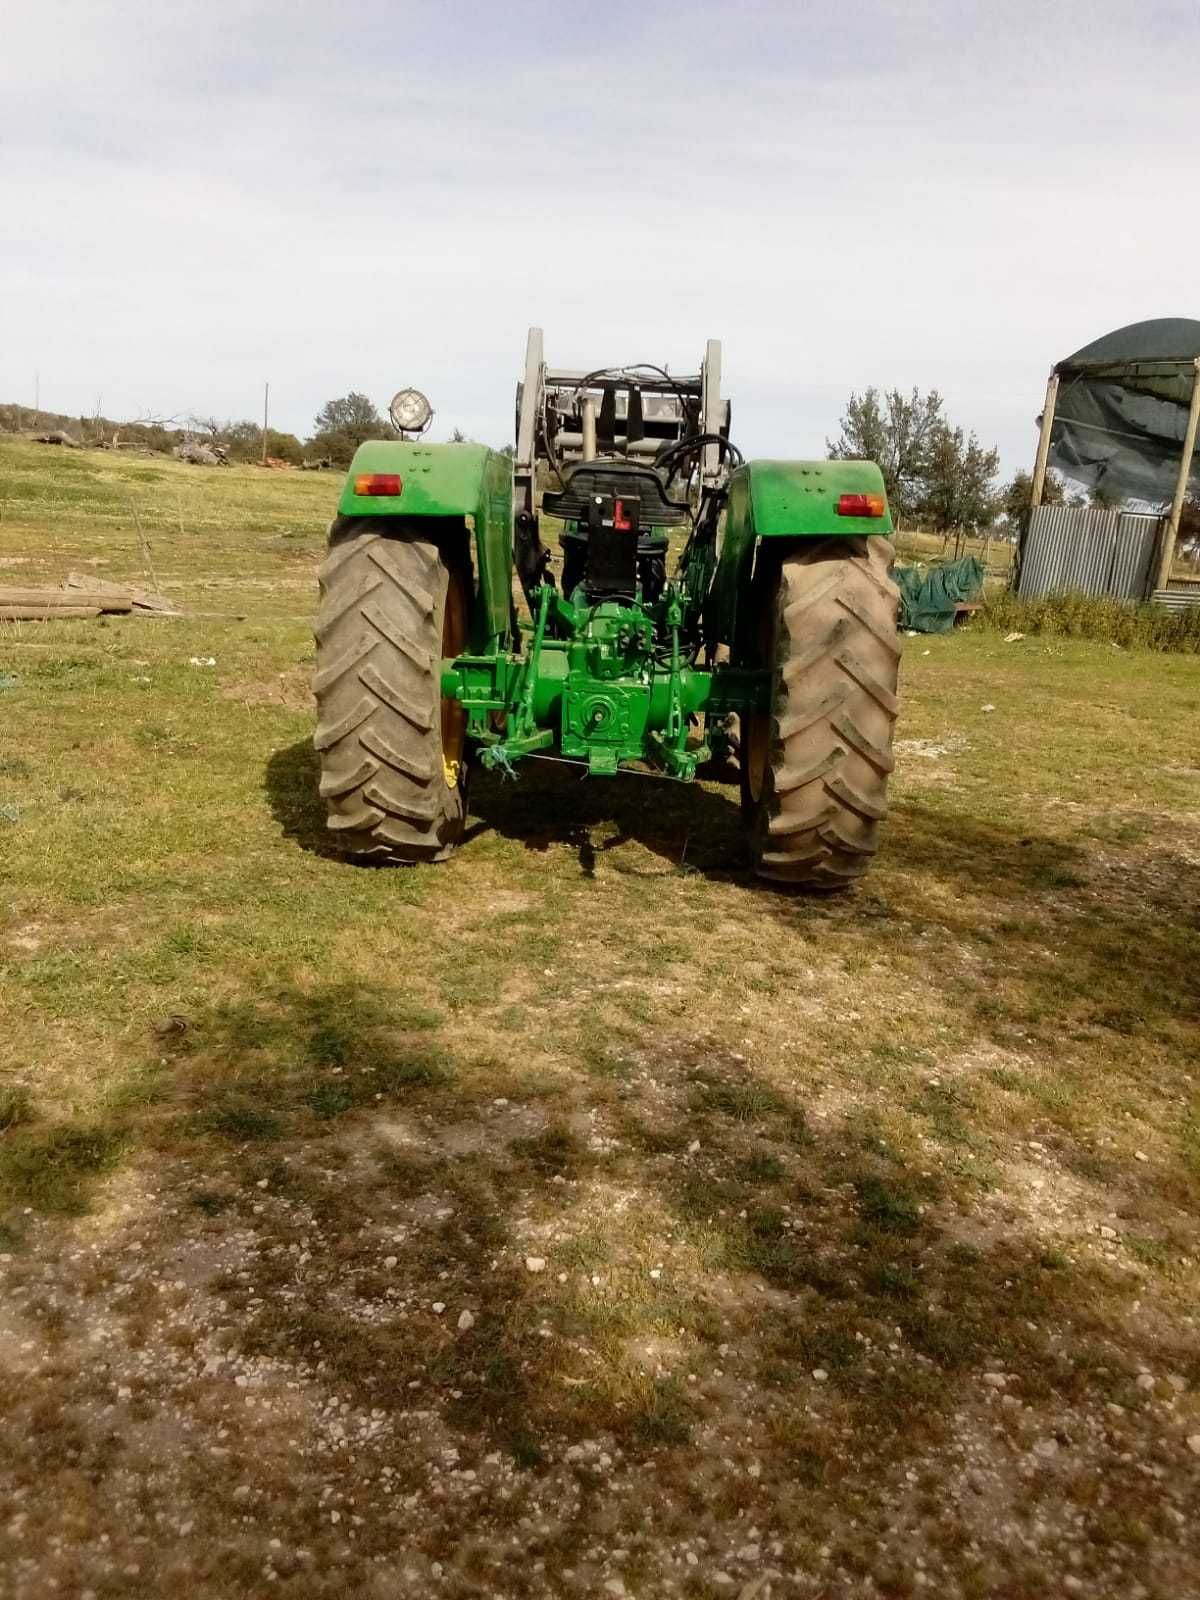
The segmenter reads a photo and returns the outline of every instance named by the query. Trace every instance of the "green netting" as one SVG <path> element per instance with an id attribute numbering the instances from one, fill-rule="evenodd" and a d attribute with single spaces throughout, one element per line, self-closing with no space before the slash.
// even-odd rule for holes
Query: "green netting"
<path id="1" fill-rule="evenodd" d="M 901 600 L 899 621 L 902 628 L 924 633 L 939 633 L 948 631 L 953 627 L 958 603 L 975 600 L 982 592 L 985 568 L 977 558 L 970 556 L 926 568 L 896 567 L 892 574 L 900 590 Z"/>

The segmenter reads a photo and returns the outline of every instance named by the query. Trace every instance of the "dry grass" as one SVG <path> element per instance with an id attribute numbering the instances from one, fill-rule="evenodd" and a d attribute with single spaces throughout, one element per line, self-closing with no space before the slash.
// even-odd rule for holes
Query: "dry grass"
<path id="1" fill-rule="evenodd" d="M 1197 1284 L 1200 1125 L 1195 1110 L 1200 758 L 1195 664 L 1188 659 L 973 631 L 907 641 L 903 740 L 886 851 L 866 889 L 850 900 L 796 900 L 751 881 L 729 792 L 526 768 L 517 784 L 480 778 L 469 842 L 446 867 L 399 874 L 349 868 L 326 851 L 308 742 L 312 570 L 335 485 L 326 480 L 162 467 L 198 498 L 183 535 L 157 523 L 153 556 L 182 600 L 253 613 L 247 624 L 139 621 L 11 627 L 0 636 L 0 1256 L 0 1499 L 8 1509 L 5 1592 L 140 1595 L 544 1594 L 735 1595 L 761 1577 L 760 1595 L 1182 1595 L 1196 1572 Z M 14 478 L 56 504 L 55 455 L 0 447 L 0 563 L 50 578 L 91 558 L 114 578 L 139 571 L 135 530 L 90 518 L 88 491 L 52 523 L 12 516 Z"/>
<path id="2" fill-rule="evenodd" d="M 1139 604 L 1071 591 L 1026 599 L 1006 591 L 991 595 L 980 622 L 1005 634 L 1015 632 L 1059 638 L 1087 639 L 1128 649 L 1167 651 L 1200 655 L 1200 606 L 1172 610 L 1157 604 Z"/>
<path id="3" fill-rule="evenodd" d="M 984 563 L 989 576 L 998 579 L 1006 579 L 1011 567 L 1015 546 L 1004 540 L 987 536 L 972 536 L 963 531 L 952 531 L 942 534 L 917 530 L 902 530 L 895 535 L 896 552 L 903 562 L 923 562 L 948 560 L 972 555 Z"/>

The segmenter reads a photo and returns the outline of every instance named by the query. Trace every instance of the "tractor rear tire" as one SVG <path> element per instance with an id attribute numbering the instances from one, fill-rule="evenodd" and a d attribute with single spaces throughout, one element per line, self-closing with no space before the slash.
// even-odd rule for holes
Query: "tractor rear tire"
<path id="1" fill-rule="evenodd" d="M 346 855 L 378 865 L 428 863 L 446 858 L 460 838 L 465 821 L 467 766 L 462 708 L 441 696 L 440 663 L 466 647 L 470 576 L 462 563 L 449 560 L 437 544 L 401 533 L 380 532 L 380 519 L 345 519 L 332 526 L 329 553 L 320 570 L 321 599 L 315 631 L 317 650 L 313 689 L 319 710 L 314 744 L 321 760 L 320 792 L 327 805 L 328 824 Z"/>
<path id="2" fill-rule="evenodd" d="M 750 829 L 755 868 L 760 876 L 807 890 L 842 890 L 864 875 L 879 845 L 879 826 L 886 813 L 886 785 L 894 765 L 892 742 L 898 707 L 898 591 L 889 574 L 894 549 L 885 538 L 834 538 L 792 546 L 766 575 L 760 595 L 760 660 L 773 669 L 772 711 L 742 718 L 741 761 L 743 807 Z"/>

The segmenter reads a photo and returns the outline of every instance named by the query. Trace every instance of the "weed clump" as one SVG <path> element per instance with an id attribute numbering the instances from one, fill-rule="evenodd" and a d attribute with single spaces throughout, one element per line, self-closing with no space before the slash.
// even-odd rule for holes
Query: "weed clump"
<path id="1" fill-rule="evenodd" d="M 977 617 L 979 623 L 1000 633 L 1019 632 L 1111 643 L 1127 649 L 1144 649 L 1161 652 L 1200 653 L 1200 606 L 1171 610 L 1156 604 L 1137 604 L 1070 591 L 1027 599 L 1007 591 L 988 597 Z"/>
<path id="2" fill-rule="evenodd" d="M 17 1135 L 0 1147 L 0 1194 L 46 1212 L 72 1216 L 85 1210 L 91 1183 L 116 1165 L 126 1141 L 119 1130 L 99 1124 L 59 1124 Z"/>
<path id="3" fill-rule="evenodd" d="M 30 1093 L 23 1085 L 0 1087 L 0 1134 L 33 1120 L 36 1114 Z"/>

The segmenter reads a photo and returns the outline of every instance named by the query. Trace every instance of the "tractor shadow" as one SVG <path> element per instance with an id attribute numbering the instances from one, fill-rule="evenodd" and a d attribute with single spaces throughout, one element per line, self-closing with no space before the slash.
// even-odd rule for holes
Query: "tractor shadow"
<path id="1" fill-rule="evenodd" d="M 676 869 L 753 884 L 735 792 L 697 783 L 685 784 L 631 772 L 609 779 L 592 779 L 573 767 L 532 760 L 523 763 L 515 780 L 477 769 L 472 776 L 468 822 L 461 848 L 490 833 L 518 843 L 531 852 L 541 853 L 564 843 L 577 849 L 581 874 L 594 878 L 598 858 L 632 842 L 639 844 Z M 272 813 L 283 835 L 305 851 L 326 859 L 344 859 L 329 835 L 319 791 L 319 759 L 309 740 L 304 740 L 271 753 L 264 772 L 264 787 Z M 628 861 L 612 862 L 612 869 L 626 876 L 659 876 L 659 869 L 642 870 Z M 592 836 L 605 825 L 616 831 L 599 841 Z"/>
<path id="2" fill-rule="evenodd" d="M 325 821 L 325 808 L 319 793 L 319 758 L 310 740 L 306 739 L 272 752 L 265 767 L 263 785 L 273 816 L 283 835 L 305 851 L 325 859 L 343 859 L 328 831 Z"/>
<path id="3" fill-rule="evenodd" d="M 517 842 L 532 853 L 543 853 L 562 843 L 576 848 L 583 877 L 594 878 L 599 856 L 611 856 L 607 869 L 624 876 L 660 877 L 661 868 L 639 868 L 631 859 L 611 855 L 630 843 L 637 844 L 677 870 L 728 880 L 741 878 L 753 882 L 736 792 L 700 783 L 687 784 L 629 770 L 611 778 L 591 778 L 584 769 L 531 760 L 522 766 L 517 781 L 484 771 L 473 775 L 470 799 L 471 820 L 464 843 L 486 832 Z M 610 830 L 604 838 L 595 837 L 604 828 Z"/>

